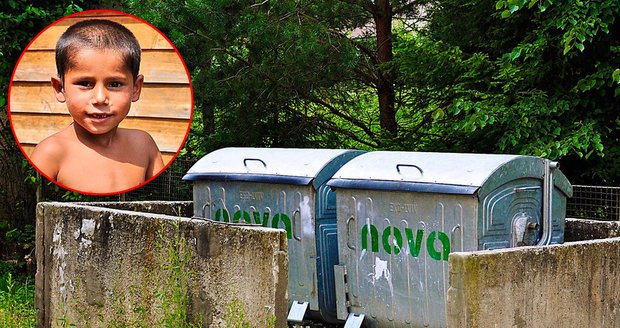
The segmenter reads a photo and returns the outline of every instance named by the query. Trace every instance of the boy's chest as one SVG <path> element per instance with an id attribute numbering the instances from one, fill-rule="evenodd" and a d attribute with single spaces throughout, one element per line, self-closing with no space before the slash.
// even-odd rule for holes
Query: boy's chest
<path id="1" fill-rule="evenodd" d="M 83 151 L 66 157 L 61 164 L 57 179 L 59 183 L 67 185 L 77 190 L 90 192 L 101 193 L 121 191 L 130 188 L 134 187 L 144 182 L 148 165 L 148 159 L 140 158 L 143 156 L 128 156 L 109 154 L 105 155 L 92 151 Z"/>

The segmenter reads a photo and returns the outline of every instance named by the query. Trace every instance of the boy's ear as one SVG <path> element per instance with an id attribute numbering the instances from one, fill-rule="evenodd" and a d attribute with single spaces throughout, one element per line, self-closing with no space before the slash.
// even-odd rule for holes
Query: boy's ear
<path id="1" fill-rule="evenodd" d="M 132 102 L 135 102 L 139 100 L 144 80 L 144 76 L 140 74 L 139 74 L 136 79 L 133 86 L 132 98 Z"/>
<path id="2" fill-rule="evenodd" d="M 51 83 L 54 90 L 56 99 L 60 102 L 63 103 L 66 101 L 66 97 L 65 97 L 63 88 L 63 84 L 60 78 L 56 77 L 52 77 L 51 79 Z"/>

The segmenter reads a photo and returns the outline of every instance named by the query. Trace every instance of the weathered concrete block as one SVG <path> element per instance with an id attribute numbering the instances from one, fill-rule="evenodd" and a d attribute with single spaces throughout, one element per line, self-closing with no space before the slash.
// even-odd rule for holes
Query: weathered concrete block
<path id="1" fill-rule="evenodd" d="M 521 328 L 576 327 L 620 327 L 620 251 L 620 238 L 613 238 L 569 243 L 542 247 L 527 247 L 489 251 L 451 253 L 449 261 L 450 268 L 447 301 L 448 327 L 517 327 Z"/>
<path id="2" fill-rule="evenodd" d="M 78 327 L 146 326 L 161 327 L 199 326 L 217 327 L 232 326 L 246 322 L 253 327 L 286 326 L 287 302 L 286 295 L 288 266 L 285 231 L 260 227 L 235 225 L 157 214 L 120 210 L 82 204 L 58 203 L 40 203 L 37 208 L 37 235 L 36 246 L 37 258 L 36 297 L 39 327 L 56 327 L 74 324 Z M 178 208 L 177 204 L 147 204 L 116 203 L 115 207 L 137 209 Z"/>
<path id="3" fill-rule="evenodd" d="M 565 241 L 569 242 L 572 241 L 578 241 L 619 237 L 620 237 L 620 221 L 606 221 L 568 218 L 565 221 Z"/>

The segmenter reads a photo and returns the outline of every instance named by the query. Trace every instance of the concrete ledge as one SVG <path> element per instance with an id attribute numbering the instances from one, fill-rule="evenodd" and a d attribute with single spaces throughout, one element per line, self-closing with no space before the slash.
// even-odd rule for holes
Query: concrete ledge
<path id="1" fill-rule="evenodd" d="M 286 297 L 288 267 L 286 234 L 280 230 L 249 226 L 231 225 L 181 217 L 106 208 L 81 204 L 59 203 L 40 203 L 37 207 L 37 226 L 36 249 L 37 255 L 36 302 L 38 309 L 38 327 L 57 327 L 74 325 L 78 327 L 145 326 L 180 326 L 185 322 L 195 323 L 199 326 L 230 326 L 232 322 L 245 322 L 254 327 L 286 327 L 287 302 Z M 182 204 L 148 202 L 140 204 L 121 204 L 115 207 L 138 209 L 175 209 Z"/>
<path id="2" fill-rule="evenodd" d="M 500 250 L 454 253 L 450 254 L 449 262 L 450 268 L 447 301 L 447 317 L 448 327 L 541 327 L 618 327 L 620 320 L 620 238 L 575 242 L 542 247 L 526 247 Z"/>
<path id="3" fill-rule="evenodd" d="M 619 237 L 620 237 L 620 221 L 606 221 L 568 218 L 565 221 L 565 241 L 569 242 L 572 241 L 578 241 Z"/>
<path id="4" fill-rule="evenodd" d="M 193 211 L 193 201 L 130 201 L 128 202 L 79 202 L 74 204 L 78 205 L 93 206 L 115 209 L 157 214 L 161 214 L 180 217 L 192 217 Z"/>

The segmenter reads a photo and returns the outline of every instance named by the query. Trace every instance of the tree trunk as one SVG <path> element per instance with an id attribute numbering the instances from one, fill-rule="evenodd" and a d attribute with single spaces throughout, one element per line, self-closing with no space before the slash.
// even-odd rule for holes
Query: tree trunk
<path id="1" fill-rule="evenodd" d="M 202 129 L 202 133 L 204 137 L 211 135 L 215 132 L 215 120 L 213 104 L 207 100 L 203 100 L 201 104 L 201 111 L 203 124 Z M 203 66 L 204 70 L 211 70 L 212 60 L 210 56 L 208 59 L 204 61 Z M 208 99 L 210 97 L 204 97 Z"/>
<path id="2" fill-rule="evenodd" d="M 215 125 L 214 110 L 212 104 L 204 100 L 202 103 L 201 111 L 203 119 L 203 127 L 202 132 L 204 136 L 209 136 L 215 132 Z"/>
<path id="3" fill-rule="evenodd" d="M 375 4 L 375 9 L 373 16 L 376 28 L 377 53 L 377 57 L 379 69 L 379 82 L 377 86 L 377 90 L 380 114 L 380 126 L 385 137 L 392 137 L 396 136 L 398 127 L 396 120 L 394 84 L 394 74 L 384 68 L 384 65 L 390 62 L 393 57 L 392 34 L 392 10 L 390 0 L 377 0 Z"/>

